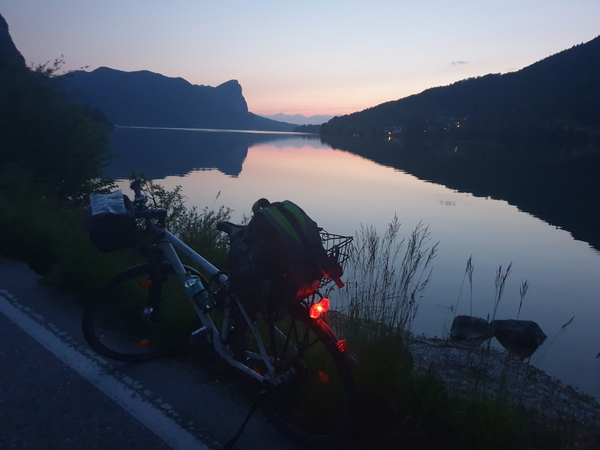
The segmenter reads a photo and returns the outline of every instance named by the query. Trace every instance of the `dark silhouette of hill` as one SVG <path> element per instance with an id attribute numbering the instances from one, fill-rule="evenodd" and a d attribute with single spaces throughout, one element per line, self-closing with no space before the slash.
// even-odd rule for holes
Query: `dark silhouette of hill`
<path id="1" fill-rule="evenodd" d="M 494 74 L 463 80 L 448 86 L 432 88 L 415 95 L 382 104 L 363 111 L 335 118 L 323 125 L 321 133 L 325 137 L 329 135 L 375 135 L 391 131 L 411 135 L 432 131 L 460 138 L 505 142 L 541 139 L 552 140 L 561 139 L 582 142 L 588 136 L 586 127 L 600 127 L 600 36 L 591 41 L 556 54 L 516 72 L 504 74 Z M 586 130 L 582 135 L 576 132 Z"/>
<path id="2" fill-rule="evenodd" d="M 0 70 L 13 69 L 24 70 L 26 66 L 25 60 L 14 44 L 10 35 L 8 24 L 2 15 L 0 15 Z"/>
<path id="3" fill-rule="evenodd" d="M 91 72 L 77 71 L 58 77 L 60 83 L 72 96 L 75 101 L 87 104 L 103 112 L 112 124 L 122 126 L 205 128 L 280 131 L 291 131 L 295 125 L 264 118 L 249 112 L 240 84 L 235 80 L 228 81 L 216 87 L 194 85 L 181 78 L 171 78 L 148 71 L 127 72 L 101 67 Z"/>

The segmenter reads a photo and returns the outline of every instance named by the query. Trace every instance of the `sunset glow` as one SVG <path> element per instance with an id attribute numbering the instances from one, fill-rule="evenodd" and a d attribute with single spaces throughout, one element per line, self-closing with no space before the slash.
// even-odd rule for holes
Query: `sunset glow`
<path id="1" fill-rule="evenodd" d="M 287 113 L 340 115 L 354 112 L 420 92 L 428 88 L 452 83 L 466 78 L 517 70 L 551 55 L 597 37 L 600 2 L 593 0 L 526 2 L 515 0 L 500 2 L 480 2 L 469 0 L 448 3 L 440 0 L 423 3 L 376 0 L 369 2 L 313 1 L 294 3 L 265 0 L 246 2 L 230 0 L 216 2 L 196 1 L 167 2 L 142 0 L 93 2 L 74 0 L 55 2 L 40 0 L 2 0 L 0 12 L 8 22 L 13 40 L 28 62 L 37 64 L 63 57 L 66 71 L 87 67 L 90 71 L 102 66 L 125 71 L 149 70 L 171 77 L 181 77 L 193 84 L 216 86 L 233 78 L 239 81 L 251 112 L 261 114 Z"/>

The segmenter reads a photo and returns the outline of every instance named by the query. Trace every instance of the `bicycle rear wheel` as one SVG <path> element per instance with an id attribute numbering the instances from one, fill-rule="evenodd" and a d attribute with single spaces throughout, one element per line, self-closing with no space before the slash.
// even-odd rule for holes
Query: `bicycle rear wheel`
<path id="1" fill-rule="evenodd" d="M 83 316 L 82 327 L 84 336 L 91 348 L 101 355 L 114 360 L 133 361 L 148 359 L 162 354 L 172 349 L 186 340 L 198 322 L 196 313 L 171 265 L 165 263 L 160 265 L 145 264 L 133 267 L 122 273 L 106 285 L 95 299 L 86 305 Z M 186 266 L 186 270 L 195 275 L 201 276 L 195 269 Z"/>
<path id="2" fill-rule="evenodd" d="M 281 376 L 282 383 L 277 386 L 270 386 L 261 404 L 261 409 L 270 420 L 279 428 L 296 439 L 312 446 L 328 446 L 340 443 L 349 438 L 355 407 L 354 386 L 350 367 L 336 348 L 332 338 L 309 317 L 307 312 L 301 311 L 273 324 L 259 315 L 255 325 L 277 374 Z M 237 326 L 236 334 L 237 342 L 235 352 L 237 358 L 259 373 L 266 373 L 266 366 L 256 356 L 259 352 L 256 339 L 249 326 L 244 322 Z"/>

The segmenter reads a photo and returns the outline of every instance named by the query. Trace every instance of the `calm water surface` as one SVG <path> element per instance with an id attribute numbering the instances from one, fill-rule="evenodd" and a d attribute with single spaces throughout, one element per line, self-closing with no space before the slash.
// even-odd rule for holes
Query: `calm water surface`
<path id="1" fill-rule="evenodd" d="M 263 196 L 272 201 L 288 199 L 298 204 L 326 230 L 339 234 L 354 234 L 361 225 L 373 225 L 382 233 L 395 214 L 402 224 L 401 237 L 407 237 L 419 222 L 429 226 L 432 243 L 439 242 L 439 252 L 433 263 L 433 278 L 424 293 L 413 332 L 440 336 L 449 329 L 454 313 L 448 310 L 453 304 L 458 314 L 469 314 L 469 294 L 465 285 L 459 298 L 467 260 L 472 255 L 474 264 L 473 285 L 473 315 L 485 318 L 492 314 L 495 292 L 495 275 L 500 264 L 504 269 L 512 262 L 513 266 L 496 319 L 516 318 L 519 305 L 519 290 L 522 282 L 528 279 L 529 287 L 519 319 L 536 321 L 548 336 L 544 345 L 532 356 L 531 363 L 591 395 L 600 396 L 600 360 L 595 357 L 600 351 L 599 327 L 600 319 L 600 253 L 585 242 L 575 240 L 569 232 L 556 228 L 504 201 L 478 197 L 419 179 L 410 174 L 331 147 L 316 139 L 297 135 L 237 134 L 193 131 L 117 129 L 111 138 L 112 150 L 120 154 L 108 174 L 122 179 L 133 170 L 142 171 L 169 189 L 181 184 L 190 206 L 215 208 L 223 204 L 233 209 L 232 220 L 236 221 L 249 214 L 252 203 Z M 560 328 L 573 317 L 573 322 L 563 333 Z"/>

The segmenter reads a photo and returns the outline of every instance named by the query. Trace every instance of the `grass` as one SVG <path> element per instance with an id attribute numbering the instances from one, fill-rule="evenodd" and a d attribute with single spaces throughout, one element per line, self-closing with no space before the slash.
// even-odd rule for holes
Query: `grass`
<path id="1" fill-rule="evenodd" d="M 346 287 L 342 291 L 338 299 L 338 309 L 348 318 L 342 333 L 357 342 L 366 342 L 409 331 L 417 313 L 421 296 L 431 277 L 431 263 L 437 253 L 437 243 L 428 248 L 430 236 L 428 228 L 419 223 L 408 239 L 397 240 L 401 224 L 395 216 L 381 238 L 374 227 L 361 227 L 351 245 L 349 262 L 345 272 Z"/>
<path id="2" fill-rule="evenodd" d="M 495 296 L 493 312 L 492 316 L 492 320 L 495 320 L 499 304 L 503 296 L 507 279 L 511 272 L 512 268 L 512 264 L 511 262 L 503 273 L 501 264 L 496 272 L 495 285 Z"/>
<path id="3" fill-rule="evenodd" d="M 468 277 L 470 290 L 469 295 L 470 304 L 469 307 L 469 315 L 472 315 L 473 299 L 473 279 L 474 267 L 472 254 L 468 259 L 466 268 L 461 285 L 458 296 L 457 300 L 456 305 L 451 307 L 450 311 L 458 310 L 458 305 L 459 305 L 462 292 L 464 285 L 465 281 Z"/>

